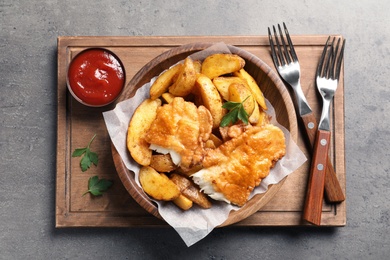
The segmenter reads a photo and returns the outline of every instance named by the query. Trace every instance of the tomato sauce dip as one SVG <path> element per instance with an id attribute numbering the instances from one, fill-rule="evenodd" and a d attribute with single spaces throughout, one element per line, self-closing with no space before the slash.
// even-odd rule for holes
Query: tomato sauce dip
<path id="1" fill-rule="evenodd" d="M 125 75 L 124 68 L 119 58 L 110 51 L 100 48 L 91 48 L 81 52 L 74 57 L 69 66 L 67 74 L 68 82 L 68 88 L 73 96 L 82 103 L 89 106 L 95 106 L 97 107 L 107 105 L 114 101 L 120 94 L 124 86 L 125 80 Z"/>

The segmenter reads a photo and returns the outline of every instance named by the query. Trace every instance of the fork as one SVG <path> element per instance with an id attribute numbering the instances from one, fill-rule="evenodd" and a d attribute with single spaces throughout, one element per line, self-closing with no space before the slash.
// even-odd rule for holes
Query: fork
<path id="1" fill-rule="evenodd" d="M 303 215 L 303 219 L 315 225 L 320 225 L 321 219 L 326 166 L 331 133 L 330 130 L 330 106 L 337 88 L 341 69 L 345 44 L 345 38 L 339 51 L 340 39 L 339 37 L 335 47 L 335 38 L 333 38 L 332 43 L 328 43 L 331 37 L 329 35 L 320 59 L 316 74 L 316 80 L 317 88 L 322 98 L 323 104 L 321 116 L 316 138 L 316 142 L 314 146 L 314 152 L 308 186 L 304 211 Z"/>
<path id="2" fill-rule="evenodd" d="M 306 99 L 301 87 L 300 78 L 300 66 L 290 35 L 284 22 L 283 26 L 286 37 L 283 37 L 281 26 L 278 23 L 279 38 L 274 25 L 273 27 L 274 36 L 273 38 L 269 27 L 268 29 L 268 33 L 271 50 L 271 56 L 279 74 L 293 89 L 297 102 L 298 112 L 304 126 L 306 134 L 312 147 L 314 146 L 317 129 L 317 121 Z M 332 165 L 329 159 L 328 160 L 326 171 L 325 186 L 326 195 L 328 202 L 341 202 L 345 200 L 345 197 L 337 178 Z M 285 39 L 285 38 L 287 38 L 287 44 Z"/>

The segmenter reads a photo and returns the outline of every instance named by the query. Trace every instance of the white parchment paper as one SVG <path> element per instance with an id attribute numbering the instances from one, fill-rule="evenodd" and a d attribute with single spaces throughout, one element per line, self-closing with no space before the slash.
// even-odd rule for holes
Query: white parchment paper
<path id="1" fill-rule="evenodd" d="M 222 202 L 213 202 L 213 206 L 209 209 L 202 209 L 196 206 L 187 211 L 183 211 L 170 202 L 164 202 L 156 201 L 160 214 L 166 222 L 176 230 L 188 247 L 191 246 L 208 235 L 213 229 L 224 222 L 228 217 L 231 210 L 238 210 L 238 207 Z M 151 82 L 146 84 L 137 91 L 134 97 L 125 101 L 118 103 L 115 109 L 103 113 L 104 118 L 108 132 L 113 143 L 127 168 L 135 173 L 136 180 L 139 186 L 138 175 L 140 167 L 131 157 L 126 146 L 126 141 L 128 125 L 135 110 L 143 100 L 149 98 L 149 91 L 150 85 L 154 80 L 153 78 Z M 267 113 L 272 117 L 271 123 L 281 128 L 285 135 L 286 141 L 286 155 L 276 163 L 275 167 L 271 169 L 270 173 L 252 193 L 251 197 L 257 194 L 266 192 L 269 185 L 277 183 L 301 166 L 307 159 L 295 142 L 290 137 L 290 132 L 277 122 L 274 109 L 270 103 L 266 100 L 268 109 Z M 219 43 L 203 51 L 190 56 L 194 59 L 201 59 L 213 53 L 229 53 L 230 51 L 225 44 Z"/>

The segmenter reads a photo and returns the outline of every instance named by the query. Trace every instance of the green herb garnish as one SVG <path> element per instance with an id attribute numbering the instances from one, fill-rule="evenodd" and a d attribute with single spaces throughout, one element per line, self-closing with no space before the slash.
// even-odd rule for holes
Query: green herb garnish
<path id="1" fill-rule="evenodd" d="M 241 120 L 244 124 L 248 124 L 249 114 L 245 111 L 243 103 L 249 98 L 249 96 L 246 98 L 241 102 L 237 102 L 229 101 L 224 103 L 222 107 L 229 110 L 229 111 L 222 119 L 220 125 L 222 127 L 228 126 L 231 122 L 231 124 L 235 124 L 238 120 Z"/>
<path id="2" fill-rule="evenodd" d="M 92 163 L 96 166 L 97 166 L 98 162 L 98 155 L 90 150 L 90 146 L 92 142 L 96 136 L 96 134 L 95 134 L 90 141 L 87 146 L 88 147 L 83 148 L 79 148 L 75 149 L 73 153 L 72 152 L 72 157 L 78 157 L 83 156 L 80 162 L 80 166 L 83 172 L 84 172 L 90 167 Z"/>
<path id="3" fill-rule="evenodd" d="M 99 196 L 103 194 L 108 188 L 112 186 L 113 183 L 110 181 L 103 178 L 101 179 L 98 178 L 98 176 L 94 176 L 90 178 L 89 177 L 88 186 L 88 191 L 86 191 L 83 195 L 83 196 L 88 193 L 90 193 L 95 196 Z"/>

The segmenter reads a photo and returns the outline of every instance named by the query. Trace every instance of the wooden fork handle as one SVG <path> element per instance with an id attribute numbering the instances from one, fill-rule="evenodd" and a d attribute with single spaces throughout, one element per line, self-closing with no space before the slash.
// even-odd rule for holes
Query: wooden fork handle
<path id="1" fill-rule="evenodd" d="M 327 201 L 333 203 L 337 203 L 341 202 L 345 200 L 345 196 L 339 182 L 329 157 L 327 155 L 327 163 L 325 179 L 325 192 Z M 301 117 L 304 124 L 307 136 L 310 142 L 313 148 L 316 137 L 317 129 L 318 124 L 315 117 L 313 113 L 309 113 Z"/>
<path id="2" fill-rule="evenodd" d="M 330 132 L 328 131 L 318 130 L 317 135 L 316 142 L 314 147 L 314 151 L 308 185 L 304 210 L 303 215 L 303 219 L 311 223 L 316 225 L 320 225 L 324 192 L 324 187 L 326 171 L 327 157 L 329 147 L 330 137 Z"/>

